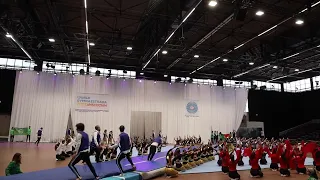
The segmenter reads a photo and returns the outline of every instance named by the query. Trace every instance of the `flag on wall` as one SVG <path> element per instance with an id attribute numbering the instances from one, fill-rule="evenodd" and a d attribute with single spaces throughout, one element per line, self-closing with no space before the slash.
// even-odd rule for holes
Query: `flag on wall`
<path id="1" fill-rule="evenodd" d="M 194 100 L 187 100 L 185 104 L 185 108 L 186 116 L 189 117 L 199 117 L 199 110 L 198 101 Z"/>
<path id="2" fill-rule="evenodd" d="M 75 109 L 75 110 L 80 111 L 103 111 L 108 112 L 109 110 L 109 96 L 106 94 L 94 94 L 84 93 L 80 93 L 76 96 Z"/>

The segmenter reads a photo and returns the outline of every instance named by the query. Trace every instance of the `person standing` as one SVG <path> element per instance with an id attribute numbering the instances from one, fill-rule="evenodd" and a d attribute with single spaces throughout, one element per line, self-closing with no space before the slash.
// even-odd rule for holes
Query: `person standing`
<path id="1" fill-rule="evenodd" d="M 37 145 L 37 147 L 40 141 L 42 136 L 43 128 L 42 127 L 38 130 L 37 135 L 37 141 L 34 143 Z"/>
<path id="2" fill-rule="evenodd" d="M 94 154 L 92 153 L 95 152 L 95 159 L 97 163 L 102 162 L 100 159 L 101 148 L 100 145 L 101 140 L 100 131 L 100 126 L 96 125 L 98 126 L 95 126 L 95 132 L 94 132 L 90 146 L 90 154 Z"/>
<path id="3" fill-rule="evenodd" d="M 120 161 L 126 157 L 129 162 L 134 170 L 136 169 L 136 166 L 134 165 L 130 156 L 131 141 L 129 136 L 128 134 L 124 132 L 125 128 L 122 124 L 119 128 L 120 132 L 120 134 L 118 138 L 117 143 L 113 146 L 112 147 L 113 149 L 118 147 L 120 148 L 120 152 L 116 159 L 116 163 L 119 169 L 120 169 L 121 175 L 122 177 L 124 172 L 120 162 L 122 162 Z"/>
<path id="4" fill-rule="evenodd" d="M 28 139 L 30 143 L 31 128 L 31 126 L 29 126 L 27 130 L 27 137 L 26 142 L 28 142 Z"/>
<path id="5" fill-rule="evenodd" d="M 214 137 L 215 135 L 213 131 L 211 131 L 211 142 L 213 145 L 214 141 Z"/>
<path id="6" fill-rule="evenodd" d="M 75 166 L 79 161 L 83 160 L 89 168 L 92 173 L 95 177 L 95 179 L 99 179 L 101 178 L 97 175 L 95 170 L 90 160 L 90 153 L 89 155 L 90 150 L 90 146 L 89 138 L 88 134 L 84 132 L 85 127 L 83 123 L 79 123 L 76 125 L 76 129 L 78 133 L 76 137 L 75 145 L 75 149 L 74 154 L 71 160 L 68 165 L 68 166 L 71 170 L 77 177 L 77 180 L 81 180 L 82 179 Z"/>
<path id="7" fill-rule="evenodd" d="M 155 137 L 155 133 L 153 129 L 152 131 L 152 139 L 156 138 Z"/>
<path id="8" fill-rule="evenodd" d="M 10 130 L 10 142 L 13 142 L 14 140 L 14 128 L 13 126 Z"/>
<path id="9" fill-rule="evenodd" d="M 161 146 L 162 142 L 161 136 L 159 135 L 158 137 L 154 139 L 150 147 L 150 151 L 148 157 L 148 161 L 151 161 L 157 150 L 157 147 L 160 146 Z"/>

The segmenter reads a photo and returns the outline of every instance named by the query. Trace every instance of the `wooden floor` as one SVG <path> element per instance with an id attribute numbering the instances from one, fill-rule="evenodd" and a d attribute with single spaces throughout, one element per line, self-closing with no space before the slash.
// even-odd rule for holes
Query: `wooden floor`
<path id="1" fill-rule="evenodd" d="M 54 144 L 46 143 L 39 144 L 38 148 L 34 143 L 0 143 L 0 152 L 1 156 L 0 161 L 0 176 L 5 176 L 4 171 L 8 164 L 11 160 L 14 153 L 18 152 L 22 154 L 22 159 L 21 170 L 24 172 L 28 172 L 48 169 L 60 167 L 67 166 L 68 160 L 60 162 L 55 161 L 55 157 Z M 204 173 L 200 174 L 181 175 L 173 179 L 194 180 L 209 180 L 214 179 L 225 180 L 229 180 L 228 176 L 221 173 Z M 287 178 L 285 177 L 281 177 L 278 172 L 273 172 L 267 169 L 263 170 L 264 175 L 265 175 L 263 179 L 278 180 L 287 179 L 304 180 L 308 179 L 306 175 L 299 175 L 292 171 L 292 176 Z M 247 179 L 253 180 L 250 177 L 249 171 L 239 171 L 240 176 L 241 174 L 241 179 L 245 180 Z M 160 177 L 156 180 L 163 180 L 168 178 Z"/>
<path id="2" fill-rule="evenodd" d="M 41 170 L 54 168 L 59 167 L 67 166 L 68 162 L 69 161 L 56 162 L 55 157 L 54 144 L 49 143 L 45 143 L 39 144 L 38 148 L 34 143 L 0 143 L 0 152 L 1 156 L 0 161 L 0 176 L 4 176 L 5 174 L 5 170 L 7 166 L 12 159 L 13 155 L 16 153 L 21 153 L 22 155 L 22 161 L 21 168 L 22 172 L 28 172 Z"/>

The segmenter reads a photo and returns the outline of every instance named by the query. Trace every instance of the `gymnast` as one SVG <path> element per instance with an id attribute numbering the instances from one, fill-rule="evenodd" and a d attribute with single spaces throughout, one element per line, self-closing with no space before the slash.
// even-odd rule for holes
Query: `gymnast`
<path id="1" fill-rule="evenodd" d="M 150 146 L 150 151 L 148 157 L 148 161 L 151 161 L 153 158 L 156 152 L 158 147 L 160 146 L 161 148 L 162 141 L 161 136 L 159 136 L 155 138 Z"/>
<path id="2" fill-rule="evenodd" d="M 85 127 L 83 123 L 79 123 L 76 125 L 76 129 L 78 133 L 76 139 L 75 144 L 75 153 L 73 156 L 73 157 L 69 163 L 68 166 L 71 170 L 76 176 L 77 178 L 77 180 L 81 180 L 82 179 L 75 166 L 79 161 L 83 160 L 88 166 L 90 170 L 95 177 L 95 179 L 100 179 L 91 163 L 90 159 L 89 155 L 90 157 L 89 151 L 90 153 L 90 147 L 89 138 L 88 134 L 84 132 Z"/>
<path id="3" fill-rule="evenodd" d="M 121 172 L 120 176 L 121 176 L 125 175 L 123 174 L 124 172 L 121 164 L 121 160 L 125 158 L 125 156 L 131 165 L 133 170 L 137 169 L 136 168 L 136 166 L 134 165 L 130 156 L 131 141 L 129 136 L 128 134 L 124 132 L 125 128 L 122 124 L 119 128 L 120 132 L 120 134 L 116 143 L 112 148 L 115 149 L 118 147 L 120 148 L 120 152 L 118 156 L 117 155 L 116 163 Z"/>

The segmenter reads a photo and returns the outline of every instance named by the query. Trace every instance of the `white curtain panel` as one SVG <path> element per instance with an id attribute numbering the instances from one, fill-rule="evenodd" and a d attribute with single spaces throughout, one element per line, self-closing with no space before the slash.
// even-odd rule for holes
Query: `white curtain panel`
<path id="1" fill-rule="evenodd" d="M 63 137 L 67 128 L 69 112 L 71 110 L 73 125 L 80 122 L 84 123 L 89 134 L 93 133 L 95 125 L 100 125 L 102 130 L 107 129 L 109 132 L 111 129 L 116 137 L 119 133 L 118 126 L 125 125 L 127 133 L 130 133 L 130 120 L 132 111 L 140 111 L 161 112 L 162 120 L 162 134 L 167 135 L 169 142 L 173 142 L 173 139 L 178 136 L 183 137 L 189 135 L 201 136 L 206 142 L 210 137 L 210 129 L 220 131 L 223 133 L 228 133 L 239 128 L 245 110 L 248 93 L 246 89 L 235 88 L 212 87 L 205 85 L 188 84 L 187 86 L 180 83 L 157 82 L 144 80 L 141 82 L 135 79 L 129 79 L 125 80 L 118 78 L 105 79 L 105 77 L 73 76 L 66 74 L 55 75 L 42 72 L 38 76 L 36 72 L 29 71 L 21 73 L 17 72 L 15 92 L 11 120 L 11 127 L 26 127 L 30 125 L 33 130 L 31 138 L 36 141 L 36 132 L 38 128 L 43 127 L 43 141 L 53 141 Z M 74 110 L 75 104 L 75 99 L 78 93 L 104 94 L 109 96 L 109 112 L 80 112 Z M 199 109 L 198 117 L 186 117 L 186 106 L 188 101 L 196 101 Z M 17 140 L 22 140 L 26 137 L 16 137 Z"/>

